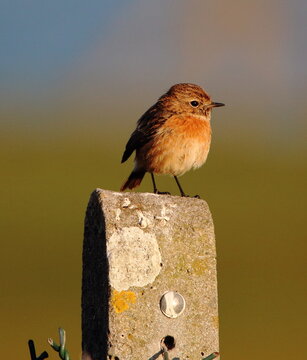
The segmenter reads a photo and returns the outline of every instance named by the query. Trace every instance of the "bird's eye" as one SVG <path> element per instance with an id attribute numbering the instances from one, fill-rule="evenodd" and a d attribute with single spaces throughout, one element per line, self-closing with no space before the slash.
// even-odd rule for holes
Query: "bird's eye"
<path id="1" fill-rule="evenodd" d="M 191 106 L 196 108 L 197 106 L 198 108 L 199 102 L 195 100 L 191 101 L 190 104 Z"/>

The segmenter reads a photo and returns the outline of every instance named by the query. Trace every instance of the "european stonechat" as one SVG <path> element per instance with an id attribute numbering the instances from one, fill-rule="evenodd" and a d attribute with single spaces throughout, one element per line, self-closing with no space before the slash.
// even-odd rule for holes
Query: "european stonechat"
<path id="1" fill-rule="evenodd" d="M 181 83 L 172 86 L 166 93 L 159 98 L 157 102 L 144 113 L 138 121 L 136 129 L 132 134 L 126 146 L 121 163 L 125 162 L 131 155 L 135 151 L 136 151 L 134 168 L 129 177 L 119 190 L 132 189 L 140 184 L 146 172 L 150 172 L 153 184 L 153 193 L 163 194 L 157 190 L 154 174 L 166 174 L 173 175 L 181 193 L 181 196 L 186 196 L 179 182 L 177 177 L 192 169 L 198 168 L 204 164 L 207 158 L 211 141 L 211 130 L 210 121 L 212 108 L 216 107 L 225 106 L 221 103 L 213 102 L 208 94 L 198 85 L 187 83 Z"/>

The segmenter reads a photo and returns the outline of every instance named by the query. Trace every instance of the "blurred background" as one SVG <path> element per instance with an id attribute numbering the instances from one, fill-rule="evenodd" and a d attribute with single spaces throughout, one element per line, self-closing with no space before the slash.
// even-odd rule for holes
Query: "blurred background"
<path id="1" fill-rule="evenodd" d="M 97 187 L 117 191 L 132 168 L 132 160 L 120 165 L 122 152 L 138 118 L 164 92 L 175 82 L 192 82 L 203 86 L 215 100 L 228 106 L 213 110 L 213 141 L 208 160 L 204 167 L 180 178 L 186 193 L 198 193 L 208 202 L 214 219 L 217 242 L 220 326 L 220 350 L 223 358 L 228 360 L 269 358 L 282 360 L 303 355 L 306 321 L 306 241 L 307 237 L 305 211 L 306 182 L 307 54 L 307 4 L 305 0 L 238 1 L 216 0 L 137 0 L 101 1 L 61 0 L 45 1 L 0 0 L 0 110 L 1 204 L 0 301 L 2 357 L 9 359 L 30 359 L 27 344 L 29 338 L 34 338 L 38 354 L 47 349 L 51 358 L 58 358 L 45 341 L 49 336 L 58 340 L 57 327 L 62 326 L 67 330 L 69 350 L 73 359 L 79 359 L 81 352 L 80 300 L 81 292 L 81 259 L 84 215 L 90 193 Z M 178 194 L 175 182 L 170 177 L 158 177 L 159 188 Z M 152 191 L 150 180 L 147 175 L 138 191 Z"/>

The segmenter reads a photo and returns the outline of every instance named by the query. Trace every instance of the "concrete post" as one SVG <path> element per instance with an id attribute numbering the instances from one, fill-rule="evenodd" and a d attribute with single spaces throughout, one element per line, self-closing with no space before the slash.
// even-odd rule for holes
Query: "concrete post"
<path id="1" fill-rule="evenodd" d="M 188 359 L 200 359 L 218 350 L 218 316 L 215 243 L 213 222 L 207 203 L 203 200 L 145 193 L 119 193 L 97 189 L 91 195 L 86 213 L 83 255 L 82 307 L 82 339 L 83 359 L 102 360 L 113 357 L 122 360 L 142 360 L 162 358 L 160 350 L 160 343 L 162 339 L 170 351 L 171 358 Z"/>

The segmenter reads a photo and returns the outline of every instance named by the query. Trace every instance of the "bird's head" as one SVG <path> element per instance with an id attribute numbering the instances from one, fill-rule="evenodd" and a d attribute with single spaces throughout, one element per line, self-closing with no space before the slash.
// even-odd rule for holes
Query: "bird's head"
<path id="1" fill-rule="evenodd" d="M 178 83 L 180 84 L 173 85 L 160 99 L 169 110 L 175 113 L 182 114 L 189 114 L 201 116 L 210 119 L 211 112 L 212 108 L 217 107 L 224 106 L 224 104 L 222 103 L 213 102 L 208 94 L 199 86 L 194 84 L 186 83 Z"/>

